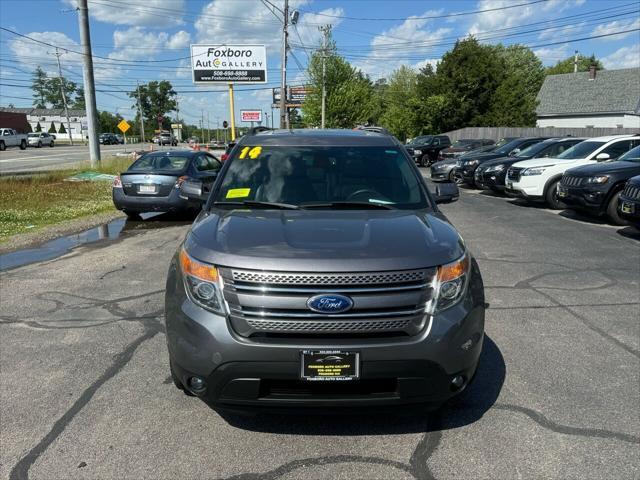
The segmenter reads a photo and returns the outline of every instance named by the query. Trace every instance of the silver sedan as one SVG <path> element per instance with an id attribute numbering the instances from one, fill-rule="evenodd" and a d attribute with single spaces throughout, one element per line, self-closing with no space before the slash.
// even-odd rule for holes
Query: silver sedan
<path id="1" fill-rule="evenodd" d="M 38 132 L 34 133 L 29 133 L 27 141 L 28 146 L 40 148 L 41 147 L 47 145 L 50 147 L 54 147 L 54 138 L 51 134 L 44 132 Z"/>

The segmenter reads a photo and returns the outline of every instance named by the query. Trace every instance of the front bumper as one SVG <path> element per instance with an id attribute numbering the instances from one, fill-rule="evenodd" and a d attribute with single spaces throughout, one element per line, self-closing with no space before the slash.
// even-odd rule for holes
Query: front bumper
<path id="1" fill-rule="evenodd" d="M 505 177 L 506 173 L 504 170 L 497 172 L 489 172 L 482 170 L 483 171 L 475 170 L 474 178 L 476 185 L 482 187 L 480 188 L 489 189 L 503 191 L 505 190 Z"/>
<path id="2" fill-rule="evenodd" d="M 458 176 L 462 179 L 464 183 L 473 186 L 475 185 L 475 173 L 477 166 L 465 166 L 461 167 L 456 167 L 456 172 Z"/>
<path id="3" fill-rule="evenodd" d="M 621 195 L 618 200 L 618 213 L 622 218 L 626 220 L 633 225 L 640 229 L 640 200 L 626 197 L 623 195 Z"/>
<path id="4" fill-rule="evenodd" d="M 179 193 L 179 189 L 173 188 L 169 196 L 164 197 L 148 196 L 130 196 L 125 194 L 122 188 L 112 188 L 112 197 L 115 207 L 119 210 L 127 210 L 133 212 L 160 212 L 181 211 L 196 208 L 201 204 L 192 201 L 180 198 Z"/>
<path id="5" fill-rule="evenodd" d="M 451 386 L 452 377 L 462 375 L 467 381 L 473 377 L 482 348 L 485 310 L 482 280 L 475 261 L 465 297 L 456 305 L 436 315 L 429 326 L 416 336 L 386 337 L 298 337 L 290 336 L 245 338 L 236 334 L 225 317 L 211 313 L 195 305 L 185 293 L 182 276 L 173 261 L 170 269 L 167 284 L 165 310 L 168 349 L 174 372 L 185 386 L 190 377 L 196 375 L 206 380 L 207 388 L 201 397 L 211 405 L 230 408 L 324 407 L 375 406 L 414 403 L 440 403 L 460 392 Z M 335 350 L 360 353 L 360 379 L 346 382 L 308 382 L 300 379 L 301 355 L 302 350 Z"/>
<path id="6" fill-rule="evenodd" d="M 558 185 L 558 198 L 569 208 L 584 210 L 588 210 L 594 213 L 601 214 L 606 206 L 605 200 L 607 196 L 607 192 L 593 189 L 564 187 L 566 186 Z"/>
<path id="7" fill-rule="evenodd" d="M 542 200 L 544 195 L 544 183 L 540 177 L 541 176 L 521 176 L 518 181 L 512 181 L 507 177 L 505 181 L 505 193 L 510 196 L 522 198 L 530 200 Z"/>
<path id="8" fill-rule="evenodd" d="M 430 170 L 430 176 L 431 180 L 436 181 L 450 181 L 450 175 L 451 171 L 455 168 L 455 165 L 449 166 L 449 167 L 443 168 L 432 166 Z"/>

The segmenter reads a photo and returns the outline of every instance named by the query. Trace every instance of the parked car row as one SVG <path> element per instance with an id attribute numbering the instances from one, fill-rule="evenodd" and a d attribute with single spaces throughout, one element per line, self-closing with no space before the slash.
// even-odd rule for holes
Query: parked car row
<path id="1" fill-rule="evenodd" d="M 527 201 L 543 203 L 553 209 L 570 209 L 605 217 L 614 225 L 624 225 L 629 222 L 639 226 L 640 212 L 640 189 L 636 188 L 639 182 L 630 178 L 640 175 L 640 134 L 632 135 L 618 135 L 586 139 L 573 137 L 555 138 L 533 137 L 512 139 L 493 151 L 471 152 L 458 158 L 454 165 L 448 160 L 438 162 L 431 166 L 431 178 L 435 181 L 450 181 L 523 199 Z"/>

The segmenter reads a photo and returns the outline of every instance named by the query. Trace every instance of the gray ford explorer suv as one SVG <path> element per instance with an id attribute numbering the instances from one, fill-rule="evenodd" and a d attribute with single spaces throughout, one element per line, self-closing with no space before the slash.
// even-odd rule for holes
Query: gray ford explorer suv
<path id="1" fill-rule="evenodd" d="M 171 262 L 166 288 L 166 329 L 172 377 L 178 387 L 220 409 L 249 410 L 277 407 L 356 407 L 422 403 L 437 406 L 464 389 L 476 370 L 483 344 L 485 304 L 482 280 L 477 264 L 458 233 L 435 204 L 457 199 L 457 187 L 451 184 L 436 187 L 436 195 L 429 192 L 417 167 L 399 142 L 390 135 L 365 131 L 325 130 L 275 130 L 244 136 L 228 156 L 205 206 Z M 185 196 L 201 194 L 192 183 Z"/>

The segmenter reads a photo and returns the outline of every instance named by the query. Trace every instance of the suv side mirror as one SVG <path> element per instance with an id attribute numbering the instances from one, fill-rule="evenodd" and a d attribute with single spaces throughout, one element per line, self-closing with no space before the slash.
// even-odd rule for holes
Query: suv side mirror
<path id="1" fill-rule="evenodd" d="M 520 148 L 516 148 L 509 152 L 509 156 L 514 156 L 520 153 L 521 149 Z"/>
<path id="2" fill-rule="evenodd" d="M 454 183 L 447 182 L 436 185 L 434 194 L 435 198 L 436 204 L 449 203 L 453 202 L 458 200 L 459 196 L 459 191 L 458 186 Z"/>
<path id="3" fill-rule="evenodd" d="M 604 152 L 598 154 L 595 159 L 598 161 L 601 161 L 608 160 L 611 158 L 609 154 Z"/>

